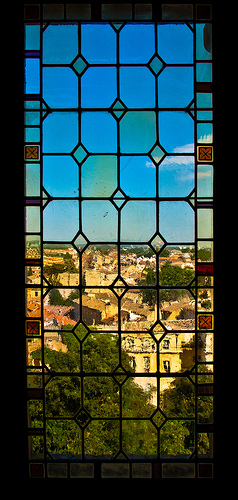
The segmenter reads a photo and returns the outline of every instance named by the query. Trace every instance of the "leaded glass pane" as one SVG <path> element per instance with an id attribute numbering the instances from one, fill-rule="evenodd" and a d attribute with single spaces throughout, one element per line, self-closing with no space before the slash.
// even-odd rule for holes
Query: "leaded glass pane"
<path id="1" fill-rule="evenodd" d="M 130 4 L 92 4 L 25 4 L 24 169 L 25 217 L 25 324 L 30 478 L 193 478 L 212 477 L 213 438 L 214 298 L 213 172 L 214 156 L 212 25 L 211 4 Z"/>

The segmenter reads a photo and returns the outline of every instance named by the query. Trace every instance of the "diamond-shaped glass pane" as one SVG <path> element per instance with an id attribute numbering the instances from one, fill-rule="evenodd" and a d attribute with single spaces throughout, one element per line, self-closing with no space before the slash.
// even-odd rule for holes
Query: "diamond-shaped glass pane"
<path id="1" fill-rule="evenodd" d="M 87 155 L 87 153 L 82 145 L 80 145 L 76 150 L 74 153 L 75 158 L 79 161 L 77 162 L 82 162 L 85 158 Z"/>
<path id="2" fill-rule="evenodd" d="M 113 110 L 124 110 L 125 108 L 124 104 L 120 101 L 118 100 L 116 100 L 115 104 L 113 106 Z"/>
<path id="3" fill-rule="evenodd" d="M 157 252 L 159 252 L 162 247 L 165 243 L 163 239 L 158 235 L 156 235 L 151 242 L 151 244 L 156 251 Z"/>
<path id="4" fill-rule="evenodd" d="M 151 155 L 153 159 L 156 163 L 158 163 L 164 158 L 165 154 L 162 150 L 157 144 L 151 152 Z"/>
<path id="5" fill-rule="evenodd" d="M 165 417 L 160 410 L 157 410 L 153 416 L 152 419 L 155 424 L 158 428 L 163 424 L 166 419 Z"/>
<path id="6" fill-rule="evenodd" d="M 84 71 L 87 65 L 84 60 L 80 57 L 75 61 L 75 63 L 73 65 L 76 71 L 79 75 Z"/>
<path id="7" fill-rule="evenodd" d="M 156 56 L 151 60 L 150 67 L 156 75 L 159 74 L 160 70 L 161 72 L 165 64 L 161 61 L 161 59 Z"/>
<path id="8" fill-rule="evenodd" d="M 114 379 L 120 384 L 123 384 L 125 381 L 127 377 L 127 376 L 126 372 L 122 366 L 119 366 L 115 371 L 113 377 L 114 375 Z"/>
<path id="9" fill-rule="evenodd" d="M 78 413 L 75 418 L 76 421 L 80 427 L 86 427 L 90 421 L 91 419 L 90 415 L 88 413 L 85 409 L 82 408 Z"/>

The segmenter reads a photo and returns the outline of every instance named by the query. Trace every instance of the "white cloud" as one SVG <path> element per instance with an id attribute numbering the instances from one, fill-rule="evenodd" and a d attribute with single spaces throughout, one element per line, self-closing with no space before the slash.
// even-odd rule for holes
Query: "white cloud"
<path id="1" fill-rule="evenodd" d="M 173 153 L 194 153 L 194 143 L 190 143 L 192 144 L 186 144 L 182 146 L 175 147 L 173 150 Z"/>
<path id="2" fill-rule="evenodd" d="M 198 138 L 198 143 L 211 143 L 213 142 L 213 138 L 212 134 L 206 134 L 208 135 L 200 136 L 199 140 Z"/>
<path id="3" fill-rule="evenodd" d="M 207 172 L 198 172 L 197 177 L 200 179 L 208 177 L 211 177 L 211 172 L 209 171 L 205 171 Z"/>
<path id="4" fill-rule="evenodd" d="M 171 171 L 173 169 L 175 170 L 179 168 L 180 167 L 187 166 L 191 166 L 191 168 L 194 164 L 194 157 L 192 156 L 167 156 L 160 165 L 161 170 L 162 169 L 166 169 L 169 165 Z"/>
<path id="5" fill-rule="evenodd" d="M 151 161 L 146 161 L 146 167 L 149 168 L 155 168 L 155 164 Z"/>

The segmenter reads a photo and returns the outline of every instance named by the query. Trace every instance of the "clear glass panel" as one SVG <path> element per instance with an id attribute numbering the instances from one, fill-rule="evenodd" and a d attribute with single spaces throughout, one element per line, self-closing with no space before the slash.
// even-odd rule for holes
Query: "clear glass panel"
<path id="1" fill-rule="evenodd" d="M 94 420 L 87 425 L 87 430 L 85 434 L 85 453 L 86 457 L 92 458 L 92 456 L 100 457 L 104 456 L 111 457 L 118 453 L 120 440 L 119 437 L 120 433 L 119 424 L 119 420 Z M 121 467 L 121 463 L 120 465 L 114 464 Z"/>
<path id="2" fill-rule="evenodd" d="M 33 143 L 41 141 L 40 140 L 40 132 L 39 128 L 35 128 L 31 127 L 33 128 L 25 128 L 25 141 L 29 143 Z"/>
<path id="3" fill-rule="evenodd" d="M 26 215 L 25 222 L 26 232 L 29 232 L 36 233 L 40 232 L 40 208 L 35 206 L 31 207 L 29 206 L 25 208 L 25 217 Z"/>
<path id="4" fill-rule="evenodd" d="M 70 64 L 76 56 L 78 52 L 78 28 L 77 24 L 74 25 L 70 24 L 50 24 L 43 33 L 43 64 Z"/>
<path id="5" fill-rule="evenodd" d="M 121 119 L 120 124 L 120 148 L 122 153 L 138 153 L 142 154 L 148 152 L 156 141 L 156 117 L 154 112 L 139 111 L 137 112 L 127 112 L 125 116 Z"/>
<path id="6" fill-rule="evenodd" d="M 149 69 L 145 67 L 120 67 L 120 94 L 121 98 L 125 104 L 129 108 L 153 108 L 155 105 L 155 79 Z"/>
<path id="7" fill-rule="evenodd" d="M 79 181 L 78 176 L 78 167 L 75 161 L 69 156 L 49 156 L 43 156 L 43 185 L 46 190 L 50 196 L 56 197 L 60 196 L 69 197 L 74 197 L 78 196 L 78 185 Z"/>
<path id="8" fill-rule="evenodd" d="M 106 112 L 98 112 L 83 112 L 81 119 L 81 133 L 83 145 L 87 148 L 90 153 L 105 153 L 105 151 L 109 153 L 115 153 L 117 150 L 117 131 L 116 120 L 112 117 L 110 113 Z"/>
<path id="9" fill-rule="evenodd" d="M 49 284 L 54 286 L 61 285 L 66 285 L 70 286 L 79 284 L 79 255 L 75 249 L 71 245 L 61 243 L 63 244 L 45 244 L 43 251 L 43 273 Z"/>
<path id="10" fill-rule="evenodd" d="M 151 20 L 152 18 L 152 4 L 148 4 L 135 4 L 135 20 L 141 20 L 139 21 L 147 20 Z"/>
<path id="11" fill-rule="evenodd" d="M 125 242 L 143 242 L 147 242 L 151 238 L 155 231 L 156 206 L 155 202 L 151 201 L 129 201 L 124 207 L 121 212 L 121 240 Z"/>
<path id="12" fill-rule="evenodd" d="M 43 231 L 43 236 L 45 241 L 71 241 L 74 237 L 78 230 L 79 226 L 79 205 L 78 201 L 74 200 L 54 200 L 48 204 L 44 210 L 43 217 L 43 223 L 44 227 Z"/>
<path id="13" fill-rule="evenodd" d="M 28 259 L 39 259 L 41 255 L 41 237 L 35 234 L 31 235 L 26 235 L 25 240 L 25 257 Z"/>
<path id="14" fill-rule="evenodd" d="M 154 197 L 156 193 L 156 168 L 155 164 L 151 161 L 149 157 L 145 156 L 122 156 L 120 159 L 120 183 L 121 187 L 127 196 L 132 197 Z"/>
<path id="15" fill-rule="evenodd" d="M 35 24 L 37 25 L 25 25 L 25 49 L 28 50 L 40 50 L 40 28 L 39 24 Z"/>
<path id="16" fill-rule="evenodd" d="M 198 82 L 211 82 L 212 80 L 212 64 L 210 63 L 197 63 L 196 66 L 196 77 Z"/>
<path id="17" fill-rule="evenodd" d="M 95 286 L 107 286 L 111 285 L 113 281 L 117 278 L 118 272 L 117 249 L 116 245 L 105 244 L 103 245 L 89 245 L 83 253 L 82 258 L 82 269 L 83 281 L 86 287 Z"/>
<path id="18" fill-rule="evenodd" d="M 81 29 L 81 50 L 82 54 L 90 64 L 116 64 L 116 33 L 110 25 L 106 23 L 105 24 L 82 24 Z"/>
<path id="19" fill-rule="evenodd" d="M 198 197 L 205 197 L 209 198 L 213 196 L 213 166 L 211 165 L 198 165 L 197 182 L 197 193 Z"/>
<path id="20" fill-rule="evenodd" d="M 123 420 L 122 425 L 122 441 L 123 449 L 128 456 L 132 458 L 136 455 L 137 458 L 148 456 L 155 455 L 157 451 L 157 432 L 155 428 L 152 423 L 148 420 L 135 420 Z M 141 439 L 136 440 L 132 437 L 135 435 L 139 435 Z"/>
<path id="21" fill-rule="evenodd" d="M 105 20 L 128 20 L 132 19 L 132 5 L 130 4 L 102 4 L 102 19 Z"/>
<path id="22" fill-rule="evenodd" d="M 145 245 L 122 245 L 120 251 L 120 263 L 121 275 L 125 281 L 129 285 L 135 285 L 140 283 L 144 269 L 149 269 L 153 270 L 149 273 L 152 275 L 152 280 L 156 274 L 155 272 L 156 268 L 156 259 L 155 255 L 153 251 L 149 246 Z M 156 280 L 155 278 L 152 284 L 155 284 Z M 149 281 L 150 276 L 149 276 L 147 281 Z"/>
<path id="23" fill-rule="evenodd" d="M 193 67 L 166 67 L 159 76 L 158 81 L 159 103 L 159 107 L 169 108 L 176 107 L 180 108 L 188 106 L 192 99 L 194 94 L 193 83 L 194 78 L 193 71 Z"/>
<path id="24" fill-rule="evenodd" d="M 79 292 L 77 289 L 63 288 L 52 288 L 47 294 L 44 299 L 44 327 L 49 330 L 62 329 L 66 326 L 67 330 L 69 325 L 71 330 L 74 327 L 79 319 Z"/>
<path id="25" fill-rule="evenodd" d="M 25 272 L 25 282 L 28 284 L 41 284 L 41 267 L 37 266 L 27 266 Z"/>
<path id="26" fill-rule="evenodd" d="M 39 288 L 27 288 L 26 291 L 26 316 L 29 317 L 40 317 L 41 315 L 41 289 Z"/>
<path id="27" fill-rule="evenodd" d="M 210 23 L 205 23 L 207 24 L 197 24 L 196 29 L 196 55 L 197 59 L 202 60 L 210 60 L 212 57 L 212 31 L 211 29 L 212 27 Z"/>
<path id="28" fill-rule="evenodd" d="M 198 241 L 197 256 L 199 262 L 202 262 L 213 261 L 213 241 Z"/>
<path id="29" fill-rule="evenodd" d="M 154 26 L 151 24 L 131 24 L 127 23 L 120 32 L 120 47 L 119 60 L 121 64 L 130 63 L 139 64 L 148 63 L 149 59 L 151 58 L 155 51 L 155 41 Z"/>
<path id="30" fill-rule="evenodd" d="M 82 196 L 89 197 L 110 197 L 115 190 L 117 186 L 117 157 L 109 155 L 108 156 L 102 155 L 100 156 L 91 156 L 83 163 L 81 172 L 82 186 Z"/>
<path id="31" fill-rule="evenodd" d="M 90 20 L 91 18 L 91 4 L 66 4 L 66 18 L 72 20 Z"/>
<path id="32" fill-rule="evenodd" d="M 78 117 L 77 113 L 71 113 L 64 111 L 66 112 L 53 112 L 46 117 L 43 123 L 43 153 L 70 153 L 76 145 L 78 141 Z"/>
<path id="33" fill-rule="evenodd" d="M 93 200 L 89 201 L 82 201 L 82 226 L 84 233 L 90 241 L 94 242 L 101 241 L 117 241 L 117 211 L 113 205 L 109 201 L 103 200 Z"/>
<path id="34" fill-rule="evenodd" d="M 89 329 L 95 330 L 118 330 L 118 300 L 114 293 L 109 289 L 106 288 L 102 289 L 95 289 L 97 288 L 90 289 L 90 285 L 89 288 L 85 288 L 82 297 L 82 319 L 84 323 Z M 96 362 L 96 359 L 93 361 Z M 102 347 L 100 344 L 100 348 Z"/>
<path id="35" fill-rule="evenodd" d="M 160 143 L 165 149 L 168 153 L 194 153 L 194 124 L 192 119 L 187 113 L 179 111 L 163 111 L 159 113 L 159 117 Z"/>
<path id="36" fill-rule="evenodd" d="M 194 164 L 194 156 L 168 156 L 159 164 L 159 195 L 162 197 L 184 197 L 189 195 L 194 188 L 195 179 Z"/>
<path id="37" fill-rule="evenodd" d="M 191 4 L 163 4 L 162 7 L 162 19 L 166 21 L 169 20 L 192 20 L 193 18 L 193 5 Z"/>
<path id="38" fill-rule="evenodd" d="M 197 219 L 198 227 L 198 237 L 201 238 L 212 238 L 213 234 L 213 210 L 211 209 L 204 209 L 206 208 L 198 210 L 198 221 Z"/>
<path id="39" fill-rule="evenodd" d="M 78 79 L 74 72 L 73 72 L 71 68 L 63 67 L 43 67 L 43 97 L 48 106 L 52 108 L 74 108 L 78 107 Z"/>
<path id="40" fill-rule="evenodd" d="M 54 20 L 63 19 L 64 17 L 64 8 L 63 4 L 43 4 L 43 19 L 48 20 Z"/>
<path id="41" fill-rule="evenodd" d="M 198 137 L 197 141 L 199 144 L 202 143 L 209 143 L 213 142 L 213 127 L 212 123 L 198 123 L 197 126 L 197 133 Z"/>
<path id="42" fill-rule="evenodd" d="M 26 112 L 25 115 L 25 124 L 28 125 L 32 126 L 36 125 L 40 125 L 40 113 L 35 111 L 36 112 Z"/>
<path id="43" fill-rule="evenodd" d="M 213 103 L 212 105 L 213 98 L 212 94 L 206 93 L 198 93 L 196 94 L 197 108 L 212 108 Z"/>
<path id="44" fill-rule="evenodd" d="M 93 371 L 110 373 L 116 369 L 119 362 L 118 337 L 116 334 L 102 333 L 95 330 L 102 327 L 102 323 L 100 327 L 96 326 L 93 328 L 93 332 L 87 336 L 83 343 L 83 367 L 86 372 L 91 372 Z M 113 409 L 113 405 L 116 404 L 116 412 L 118 417 L 118 387 L 116 382 L 110 380 L 110 377 L 105 378 L 97 377 L 89 378 L 85 382 L 86 386 L 85 403 L 92 416 L 112 416 Z M 101 414 L 99 414 L 100 410 L 100 403 L 95 400 L 95 393 L 99 386 L 103 395 L 105 410 L 101 407 Z M 105 352 L 108 352 L 107 359 L 104 355 Z M 94 398 L 94 403 L 90 400 Z M 107 393 L 110 391 L 111 395 Z"/>
<path id="45" fill-rule="evenodd" d="M 169 243 L 176 242 L 190 243 L 194 241 L 194 229 L 195 231 L 194 223 L 194 212 L 190 205 L 183 201 L 173 201 L 169 202 L 160 202 L 159 211 L 159 219 L 160 231 L 163 236 Z"/>
<path id="46" fill-rule="evenodd" d="M 28 196 L 40 196 L 40 164 L 34 164 L 26 164 L 25 167 L 25 195 Z"/>
<path id="47" fill-rule="evenodd" d="M 119 401 L 118 384 L 112 378 L 100 377 L 88 377 L 85 381 L 84 386 L 85 406 L 89 412 L 92 417 L 99 417 L 103 418 L 112 417 L 119 417 Z M 96 396 L 99 391 L 102 397 L 99 400 Z"/>
<path id="48" fill-rule="evenodd" d="M 158 24 L 158 53 L 167 64 L 185 64 L 193 62 L 193 36 L 192 32 L 189 27 L 185 24 Z"/>
<path id="49" fill-rule="evenodd" d="M 156 291 L 150 288 L 146 289 L 140 289 L 140 291 L 132 289 L 124 294 L 121 300 L 121 304 L 123 325 L 123 331 L 143 331 L 150 329 L 157 320 L 157 298 Z M 152 277 L 151 280 L 154 286 L 156 280 Z M 141 284 L 145 283 L 146 279 L 141 280 Z"/>
<path id="50" fill-rule="evenodd" d="M 87 69 L 87 70 L 82 77 L 81 82 L 81 104 L 82 108 L 105 108 L 110 107 L 117 95 L 116 88 L 116 67 L 93 67 Z"/>
<path id="51" fill-rule="evenodd" d="M 39 93 L 40 87 L 40 62 L 38 58 L 31 59 L 29 58 L 30 59 L 25 59 L 25 90 L 26 94 L 35 94 Z"/>

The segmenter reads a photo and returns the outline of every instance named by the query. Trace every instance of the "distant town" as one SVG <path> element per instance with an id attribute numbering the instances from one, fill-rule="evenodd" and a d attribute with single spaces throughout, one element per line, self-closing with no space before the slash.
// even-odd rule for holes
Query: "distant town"
<path id="1" fill-rule="evenodd" d="M 120 260 L 118 264 L 118 251 L 116 245 L 90 245 L 84 249 L 79 248 L 79 253 L 73 245 L 65 244 L 45 244 L 43 251 L 43 269 L 45 288 L 45 294 L 43 300 L 43 311 L 41 311 L 41 290 L 37 287 L 41 282 L 40 267 L 32 265 L 26 267 L 27 301 L 27 313 L 29 317 L 39 318 L 43 312 L 45 334 L 44 342 L 47 347 L 64 352 L 67 348 L 63 341 L 63 330 L 72 330 L 76 335 L 78 325 L 84 325 L 85 329 L 109 332 L 114 336 L 121 331 L 121 347 L 130 355 L 132 370 L 139 375 L 135 381 L 144 388 L 154 383 L 151 374 L 158 372 L 171 374 L 191 369 L 195 359 L 195 297 L 193 293 L 195 264 L 193 246 L 166 246 L 157 258 L 156 253 L 147 245 L 120 246 Z M 210 363 L 213 358 L 213 334 L 209 332 L 201 332 L 197 348 L 199 361 Z M 211 282 L 202 277 L 198 283 L 202 287 L 198 297 L 198 310 L 207 312 L 212 309 L 213 302 Z M 30 364 L 34 364 L 34 353 L 39 347 L 39 339 L 29 339 L 29 349 L 28 354 Z M 37 246 L 32 241 L 27 250 L 27 259 L 38 259 Z M 159 285 L 166 288 L 159 289 L 159 296 L 153 287 L 156 283 L 157 265 L 159 270 Z M 162 390 L 169 386 L 171 379 L 163 377 Z M 200 250 L 206 253 L 205 260 L 209 260 L 209 250 Z M 78 285 L 82 284 L 81 299 Z M 120 278 L 118 278 L 118 267 L 120 267 Z M 151 377 L 139 376 L 146 373 Z M 156 366 L 159 358 L 160 366 Z M 157 348 L 160 354 L 158 359 Z"/>

